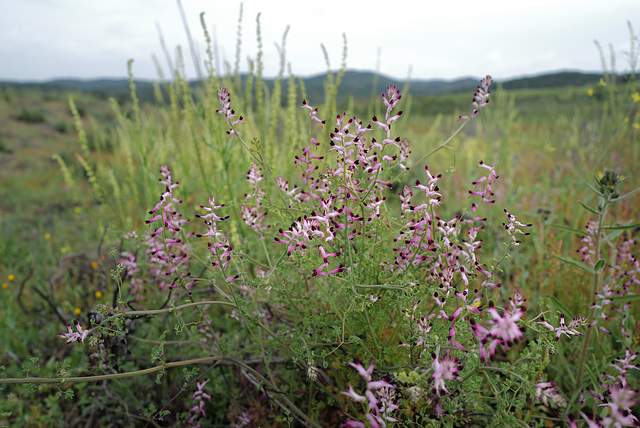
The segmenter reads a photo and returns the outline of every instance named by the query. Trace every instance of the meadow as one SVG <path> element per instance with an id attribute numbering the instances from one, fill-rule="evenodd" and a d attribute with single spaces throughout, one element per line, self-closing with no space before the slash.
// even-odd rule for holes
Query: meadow
<path id="1" fill-rule="evenodd" d="M 286 73 L 284 50 L 279 78 L 271 89 L 265 86 L 260 54 L 253 60 L 250 77 L 218 72 L 207 31 L 208 55 L 201 63 L 209 79 L 191 86 L 177 57 L 175 75 L 156 84 L 153 103 L 138 100 L 132 63 L 129 101 L 87 94 L 4 89 L 0 95 L 0 384 L 0 426 L 357 426 L 464 427 L 638 426 L 640 269 L 638 251 L 640 207 L 640 86 L 634 71 L 623 81 L 603 58 L 603 78 L 597 85 L 548 89 L 506 90 L 488 76 L 479 81 L 477 92 L 411 97 L 409 87 L 372 88 L 371 100 L 338 97 L 347 60 L 326 75 L 324 99 L 309 99 L 303 82 Z M 632 38 L 630 52 L 637 52 L 637 38 Z"/>

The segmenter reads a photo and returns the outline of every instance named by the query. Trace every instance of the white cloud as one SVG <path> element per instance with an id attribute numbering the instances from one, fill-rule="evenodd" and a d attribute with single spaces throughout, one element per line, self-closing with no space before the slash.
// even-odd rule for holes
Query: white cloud
<path id="1" fill-rule="evenodd" d="M 241 70 L 248 70 L 246 56 L 257 57 L 256 16 L 259 12 L 266 74 L 273 77 L 279 70 L 279 58 L 274 43 L 281 44 L 284 31 L 290 25 L 286 46 L 287 60 L 297 76 L 325 72 L 326 66 L 320 43 L 326 47 L 333 69 L 340 67 L 342 52 L 342 33 L 346 33 L 348 41 L 348 67 L 358 69 L 375 69 L 378 49 L 381 49 L 381 73 L 404 79 L 411 65 L 413 78 L 449 78 L 490 73 L 503 78 L 558 69 L 600 70 L 600 61 L 593 40 L 598 39 L 605 48 L 612 42 L 621 70 L 626 60 L 622 53 L 630 45 L 626 21 L 640 16 L 640 3 L 636 0 L 611 0 L 605 3 L 599 0 L 541 0 L 534 2 L 461 0 L 454 2 L 427 0 L 364 1 L 325 0 L 321 2 L 302 2 L 298 0 L 245 0 L 242 33 Z M 45 79 L 63 76 L 95 77 L 104 76 L 126 76 L 126 61 L 133 57 L 135 75 L 142 78 L 158 77 L 151 56 L 155 54 L 164 65 L 165 61 L 155 24 L 160 25 L 170 54 L 175 57 L 175 45 L 182 45 L 189 78 L 195 76 L 179 11 L 175 1 L 111 0 L 106 2 L 79 0 L 0 0 L 0 59 L 0 79 Z M 182 0 L 192 34 L 203 58 L 205 43 L 199 19 L 200 12 L 204 12 L 208 30 L 215 36 L 220 55 L 234 66 L 239 1 Z M 640 31 L 640 22 L 633 22 L 637 35 Z"/>

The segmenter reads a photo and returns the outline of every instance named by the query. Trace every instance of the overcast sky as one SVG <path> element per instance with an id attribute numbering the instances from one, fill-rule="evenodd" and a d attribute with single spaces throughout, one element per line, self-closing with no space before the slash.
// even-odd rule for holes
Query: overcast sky
<path id="1" fill-rule="evenodd" d="M 244 0 L 240 70 L 248 70 L 247 57 L 257 58 L 256 15 L 260 14 L 266 77 L 278 74 L 280 61 L 276 44 L 281 45 L 284 32 L 290 26 L 286 42 L 286 60 L 297 77 L 325 72 L 327 68 L 321 44 L 326 47 L 332 69 L 340 68 L 344 32 L 348 45 L 347 67 L 351 69 L 375 70 L 379 52 L 379 71 L 384 75 L 404 79 L 410 71 L 413 79 L 440 78 L 449 79 L 490 74 L 499 79 L 560 70 L 601 71 L 600 58 L 593 40 L 598 40 L 608 53 L 610 43 L 616 55 L 618 72 L 628 70 L 626 52 L 631 44 L 627 21 L 631 21 L 636 35 L 640 35 L 640 0 L 385 0 Z M 187 78 L 197 77 L 176 0 L 0 0 L 0 80 L 45 80 L 64 77 L 125 77 L 127 59 L 134 59 L 134 75 L 138 78 L 158 79 L 152 56 L 156 56 L 168 75 L 167 61 L 161 47 L 158 29 L 160 27 L 173 62 L 178 44 L 184 49 Z M 220 63 L 229 62 L 234 67 L 240 0 L 181 0 L 199 56 L 205 57 L 206 44 L 199 17 L 204 11 L 207 28 L 217 42 Z"/>

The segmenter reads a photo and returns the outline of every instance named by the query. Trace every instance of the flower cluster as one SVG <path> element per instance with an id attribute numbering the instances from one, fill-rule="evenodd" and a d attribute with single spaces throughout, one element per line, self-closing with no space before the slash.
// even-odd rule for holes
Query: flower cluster
<path id="1" fill-rule="evenodd" d="M 432 366 L 433 372 L 432 379 L 434 383 L 434 389 L 439 397 L 441 392 L 449 393 L 445 384 L 445 380 L 451 380 L 459 378 L 458 374 L 461 370 L 460 359 L 451 357 L 447 354 L 440 360 L 439 356 L 433 353 L 432 354 L 433 361 Z"/>
<path id="2" fill-rule="evenodd" d="M 583 391 L 581 395 L 583 403 L 590 399 L 585 396 L 590 396 L 592 401 L 596 402 L 598 407 L 605 407 L 609 408 L 608 415 L 603 417 L 597 416 L 593 419 L 589 418 L 584 412 L 578 412 L 584 421 L 586 421 L 589 427 L 611 427 L 638 426 L 639 422 L 637 415 L 633 414 L 632 408 L 640 403 L 639 391 L 631 387 L 627 381 L 627 372 L 632 369 L 640 370 L 638 366 L 631 362 L 638 357 L 639 353 L 632 353 L 628 348 L 624 358 L 614 360 L 614 363 L 607 365 L 617 371 L 615 376 L 605 374 L 605 381 L 600 384 L 598 390 L 590 389 L 587 391 Z M 576 423 L 566 415 L 562 415 L 569 423 L 571 427 L 577 427 Z"/>
<path id="3" fill-rule="evenodd" d="M 489 99 L 490 91 L 488 90 L 493 81 L 492 77 L 488 74 L 485 78 L 481 79 L 481 83 L 477 88 L 476 92 L 474 95 L 472 103 L 473 110 L 471 114 L 472 118 L 477 116 L 481 108 L 486 107 L 489 103 Z M 460 116 L 460 120 L 468 119 L 468 116 Z"/>
<path id="4" fill-rule="evenodd" d="M 230 108 L 231 100 L 229 91 L 225 88 L 220 88 L 218 91 L 218 95 L 221 106 L 220 110 L 215 111 L 225 117 L 227 124 L 232 128 L 227 132 L 231 138 L 235 133 L 239 136 L 242 134 L 234 128 L 241 123 L 246 123 L 242 121 L 243 117 L 236 115 L 234 110 Z M 234 118 L 238 117 L 238 119 Z"/>
<path id="5" fill-rule="evenodd" d="M 67 324 L 68 332 L 64 333 L 58 334 L 58 337 L 64 338 L 66 343 L 80 342 L 84 344 L 84 340 L 87 336 L 89 331 L 88 330 L 84 330 L 82 326 L 80 325 L 78 321 L 73 322 L 77 331 L 73 331 L 73 330 L 70 324 Z"/>
<path id="6" fill-rule="evenodd" d="M 510 299 L 510 310 L 504 310 L 502 314 L 499 313 L 493 302 L 489 303 L 487 311 L 492 318 L 487 322 L 487 327 L 479 324 L 473 319 L 470 320 L 471 328 L 476 337 L 481 342 L 480 351 L 480 358 L 482 362 L 486 362 L 486 353 L 485 346 L 488 346 L 490 359 L 494 358 L 496 347 L 501 344 L 508 349 L 512 344 L 525 337 L 517 323 L 520 320 L 526 309 L 524 302 L 520 293 L 516 292 L 514 298 Z"/>
<path id="7" fill-rule="evenodd" d="M 347 392 L 340 392 L 357 402 L 367 402 L 368 413 L 365 416 L 371 425 L 376 428 L 385 427 L 387 422 L 398 422 L 398 420 L 392 417 L 391 413 L 400 408 L 395 404 L 396 398 L 393 391 L 395 387 L 385 380 L 374 381 L 372 376 L 375 364 L 374 360 L 366 370 L 357 360 L 355 363 L 348 363 L 357 370 L 359 375 L 363 378 L 366 383 L 366 391 L 363 396 L 357 393 L 350 384 Z M 361 427 L 365 428 L 365 424 L 359 421 L 346 421 L 344 426 Z"/>
<path id="8" fill-rule="evenodd" d="M 174 196 L 174 191 L 180 184 L 173 182 L 170 170 L 166 164 L 161 166 L 161 178 L 158 182 L 166 188 L 155 207 L 148 213 L 153 216 L 146 223 L 155 227 L 154 231 L 143 236 L 143 245 L 147 247 L 144 253 L 148 268 L 147 276 L 153 279 L 153 286 L 156 292 L 161 292 L 167 289 L 174 289 L 179 282 L 186 289 L 195 283 L 190 279 L 188 254 L 190 250 L 189 246 L 183 239 L 182 229 L 188 220 L 183 218 L 178 209 L 182 202 Z M 144 299 L 146 282 L 138 277 L 140 257 L 132 252 L 124 252 L 119 261 L 126 268 L 126 274 L 130 279 L 131 291 L 138 301 Z M 172 276 L 177 277 L 178 281 L 171 279 Z M 135 237 L 138 235 L 126 234 Z"/>
<path id="9" fill-rule="evenodd" d="M 512 242 L 514 246 L 518 246 L 521 242 L 516 237 L 517 234 L 524 235 L 530 235 L 530 232 L 524 232 L 518 228 L 527 227 L 531 227 L 533 224 L 524 224 L 516 220 L 515 216 L 511 214 L 505 209 L 503 209 L 509 220 L 509 223 L 503 223 L 503 225 L 507 231 L 508 235 L 512 238 Z"/>
<path id="10" fill-rule="evenodd" d="M 564 314 L 561 313 L 560 326 L 556 328 L 550 324 L 541 317 L 541 321 L 537 322 L 550 330 L 555 330 L 556 336 L 555 335 L 556 341 L 559 340 L 562 334 L 567 335 L 565 336 L 570 337 L 573 335 L 582 335 L 582 333 L 576 329 L 579 327 L 588 324 L 588 320 L 582 317 L 574 317 L 567 327 L 565 323 L 565 319 Z"/>
<path id="11" fill-rule="evenodd" d="M 195 404 L 192 408 L 188 409 L 191 416 L 187 419 L 187 423 L 192 424 L 192 428 L 200 428 L 201 426 L 200 421 L 195 421 L 201 417 L 206 420 L 207 416 L 205 409 L 206 401 L 211 401 L 212 396 L 205 392 L 204 389 L 209 380 L 208 379 L 202 382 L 196 382 L 197 389 L 193 394 L 192 399 Z"/>
<path id="12" fill-rule="evenodd" d="M 229 216 L 221 217 L 216 214 L 216 211 L 225 205 L 215 205 L 215 198 L 213 197 L 208 200 L 210 206 L 199 206 L 208 213 L 201 215 L 196 215 L 197 218 L 203 219 L 207 228 L 207 233 L 195 235 L 200 238 L 205 237 L 209 237 L 208 247 L 213 256 L 213 260 L 212 264 L 215 270 L 220 269 L 224 270 L 231 260 L 231 257 L 234 252 L 227 237 L 218 229 L 218 223 L 227 219 Z M 236 277 L 228 277 L 227 281 L 234 279 Z"/>
<path id="13" fill-rule="evenodd" d="M 255 203 L 251 206 L 247 204 L 243 204 L 241 207 L 241 211 L 244 222 L 260 236 L 260 239 L 264 239 L 263 231 L 269 229 L 269 226 L 264 226 L 262 225 L 264 218 L 267 214 L 265 212 L 261 211 L 262 207 L 261 203 L 265 195 L 263 188 L 259 184 L 264 178 L 261 173 L 261 170 L 254 162 L 247 174 L 247 180 L 252 186 L 252 192 L 245 195 L 245 201 Z"/>

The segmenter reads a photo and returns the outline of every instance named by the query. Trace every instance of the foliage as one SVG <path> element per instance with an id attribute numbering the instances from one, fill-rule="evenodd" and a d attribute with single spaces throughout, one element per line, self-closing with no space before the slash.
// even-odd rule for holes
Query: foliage
<path id="1" fill-rule="evenodd" d="M 1 249 L 3 284 L 1 343 L 3 357 L 0 384 L 8 392 L 0 406 L 0 425 L 92 424 L 116 426 L 137 423 L 176 426 L 277 426 L 300 424 L 310 426 L 466 426 L 631 425 L 638 422 L 637 301 L 640 271 L 636 238 L 639 193 L 625 187 L 637 174 L 636 81 L 621 85 L 605 76 L 600 99 L 587 92 L 558 92 L 557 104 L 588 103 L 573 116 L 540 114 L 526 123 L 514 108 L 518 95 L 526 99 L 522 109 L 552 105 L 545 92 L 510 93 L 500 89 L 490 96 L 491 77 L 481 80 L 467 117 L 430 116 L 430 129 L 416 112 L 419 103 L 391 85 L 373 105 L 351 106 L 364 121 L 338 109 L 337 91 L 345 70 L 327 73 L 325 104 L 311 100 L 291 75 L 284 83 L 285 38 L 280 48 L 283 70 L 272 88 L 263 83 L 259 52 L 250 79 L 215 74 L 212 44 L 206 31 L 208 79 L 198 88 L 187 84 L 179 57 L 173 81 L 156 86 L 157 106 L 140 103 L 130 63 L 130 103 L 110 102 L 114 123 L 106 130 L 69 102 L 80 143 L 74 155 L 55 157 L 76 205 L 37 228 L 37 236 L 11 234 Z M 593 183 L 575 186 L 576 179 L 598 169 Z M 612 161 L 632 178 L 602 166 Z M 95 249 L 78 248 L 81 243 L 98 243 Z M 576 213 L 575 200 L 581 200 L 582 214 Z"/>

